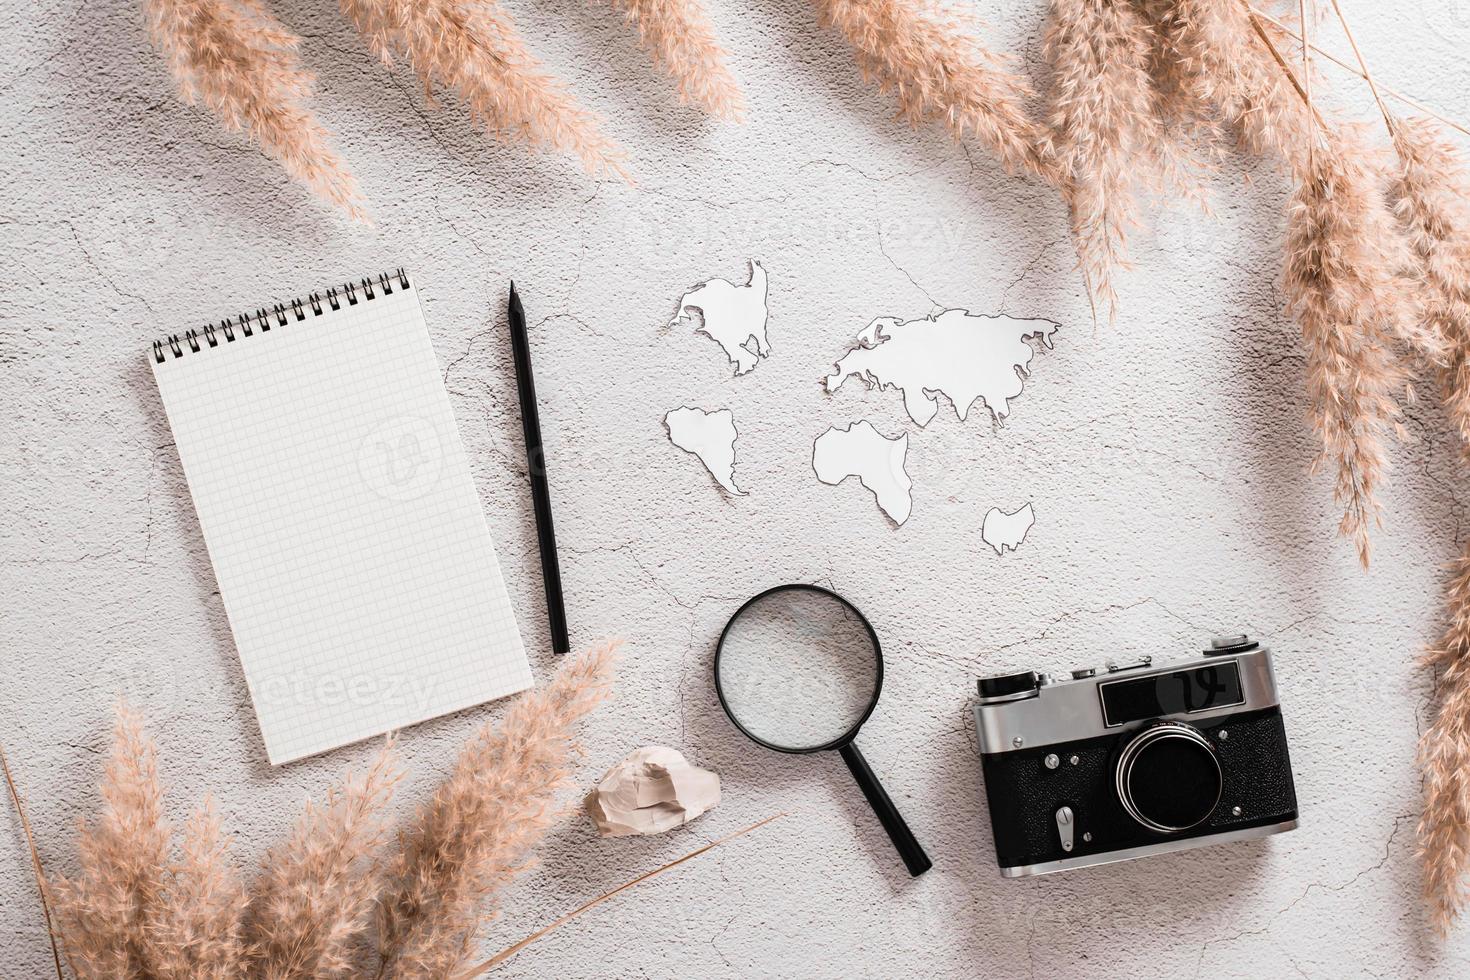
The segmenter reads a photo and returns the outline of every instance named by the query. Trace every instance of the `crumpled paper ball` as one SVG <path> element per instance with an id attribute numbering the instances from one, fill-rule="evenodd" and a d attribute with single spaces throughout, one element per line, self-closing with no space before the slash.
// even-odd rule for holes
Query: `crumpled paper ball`
<path id="1" fill-rule="evenodd" d="M 600 836 L 611 837 L 658 834 L 682 825 L 699 816 L 718 803 L 720 798 L 720 780 L 716 773 L 691 765 L 678 750 L 660 746 L 650 746 L 638 749 L 607 771 L 584 800 L 585 809 L 597 827 Z"/>

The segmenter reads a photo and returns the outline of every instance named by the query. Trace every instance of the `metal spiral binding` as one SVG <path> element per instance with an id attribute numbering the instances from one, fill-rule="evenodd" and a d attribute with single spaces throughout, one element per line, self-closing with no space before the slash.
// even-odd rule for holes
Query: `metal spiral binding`
<path id="1" fill-rule="evenodd" d="M 305 297 L 260 308 L 254 313 L 244 313 L 207 324 L 201 329 L 186 329 L 182 335 L 174 334 L 153 341 L 153 355 L 156 363 L 166 363 L 168 350 L 175 359 L 184 357 L 185 348 L 194 353 L 227 344 L 297 322 L 306 321 L 308 311 L 315 317 L 375 298 L 379 294 L 392 295 L 395 281 L 402 290 L 410 289 L 410 283 L 404 268 L 362 278 L 355 284 L 350 281 L 341 287 L 333 286 Z"/>

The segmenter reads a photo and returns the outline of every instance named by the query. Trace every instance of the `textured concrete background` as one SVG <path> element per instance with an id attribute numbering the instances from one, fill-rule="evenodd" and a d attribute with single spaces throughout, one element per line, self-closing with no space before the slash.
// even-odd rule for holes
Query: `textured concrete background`
<path id="1" fill-rule="evenodd" d="M 126 691 L 151 717 L 175 814 L 212 792 L 250 862 L 283 833 L 302 799 L 371 751 L 361 745 L 274 772 L 266 764 L 211 569 L 143 349 L 150 338 L 249 305 L 400 263 L 414 272 L 538 677 L 551 669 L 502 304 L 509 277 L 526 289 L 574 640 L 628 638 L 618 695 L 589 724 L 579 788 L 637 745 L 666 742 L 724 776 L 725 802 L 693 826 L 657 839 L 598 841 L 577 812 L 556 826 L 537 871 L 513 886 L 485 947 L 497 950 L 608 887 L 778 809 L 793 815 L 601 907 L 523 953 L 507 969 L 522 976 L 734 975 L 1465 976 L 1470 934 L 1435 942 L 1423 925 L 1413 830 L 1421 800 L 1413 758 L 1432 680 L 1413 660 L 1437 628 L 1440 573 L 1462 531 L 1461 481 L 1435 410 L 1412 410 L 1371 575 L 1335 537 L 1329 479 L 1309 476 L 1301 349 L 1278 307 L 1281 182 L 1223 168 L 1214 220 L 1173 212 L 1140 233 L 1117 327 L 1092 329 L 1054 195 L 998 173 L 982 152 L 891 122 L 892 102 L 861 83 L 845 49 L 801 0 L 720 0 L 711 11 L 753 108 L 747 127 L 716 126 L 679 107 L 620 22 L 584 0 L 509 1 L 532 46 L 629 148 L 639 188 L 586 179 L 569 163 L 490 143 L 453 109 L 428 110 L 413 80 L 377 65 L 329 3 L 274 3 L 321 77 L 315 108 L 362 179 L 378 229 L 346 228 L 247 144 L 176 100 L 134 4 L 9 4 L 0 49 L 5 196 L 0 205 L 0 389 L 3 393 L 0 728 L 50 866 L 71 867 L 73 821 L 93 811 L 113 699 Z M 1067 669 L 1128 651 L 1183 655 L 1222 630 L 1249 630 L 1275 646 L 1303 815 L 1300 831 L 1263 841 L 1017 883 L 997 878 L 968 710 L 975 675 L 1009 666 Z M 871 617 L 889 655 L 889 684 L 860 743 L 936 862 L 929 876 L 910 881 L 836 758 L 777 758 L 739 740 L 715 705 L 707 672 L 714 635 L 740 599 L 787 579 L 831 582 Z M 822 372 L 874 315 L 919 316 L 937 306 L 1051 317 L 1064 325 L 1004 427 L 941 416 L 922 433 L 907 425 L 896 394 L 820 390 Z M 1383 81 L 1468 118 L 1470 4 L 1346 2 Z M 736 380 L 713 341 L 664 326 L 681 291 L 709 276 L 741 277 L 750 256 L 770 270 L 772 358 Z M 811 438 L 858 417 L 912 435 L 913 517 L 895 531 L 857 483 L 825 487 L 810 472 Z M 44 934 L 17 822 L 0 815 L 0 974 L 29 977 L 50 969 Z M 732 501 L 663 433 L 662 414 L 681 404 L 733 408 L 741 434 L 737 478 L 751 495 Z M 464 737 L 503 703 L 423 725 L 405 734 L 404 807 L 426 795 Z M 1036 66 L 1041 1 L 981 0 L 993 36 Z M 999 559 L 979 538 L 984 511 L 1031 500 L 1038 523 L 1019 552 Z M 1368 92 L 1331 68 L 1338 101 L 1371 119 Z"/>

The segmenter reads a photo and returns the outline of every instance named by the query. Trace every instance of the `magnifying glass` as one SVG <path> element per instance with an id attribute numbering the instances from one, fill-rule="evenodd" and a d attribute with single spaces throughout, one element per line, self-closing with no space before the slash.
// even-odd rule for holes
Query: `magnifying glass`
<path id="1" fill-rule="evenodd" d="M 835 592 L 809 585 L 782 585 L 755 596 L 738 609 L 721 633 L 714 662 L 715 687 L 724 711 L 739 730 L 758 744 L 779 752 L 802 754 L 838 750 L 913 877 L 924 873 L 933 865 L 853 741 L 876 705 L 882 687 L 883 661 L 876 634 L 859 611 Z"/>

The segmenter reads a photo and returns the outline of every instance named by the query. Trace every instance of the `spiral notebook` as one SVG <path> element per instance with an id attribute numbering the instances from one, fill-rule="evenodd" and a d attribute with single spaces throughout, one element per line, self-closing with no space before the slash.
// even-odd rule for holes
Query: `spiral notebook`
<path id="1" fill-rule="evenodd" d="M 399 269 L 155 340 L 149 356 L 208 548 L 271 764 L 284 763 L 526 689 L 532 680 L 508 595 L 418 301 L 418 285 Z"/>

